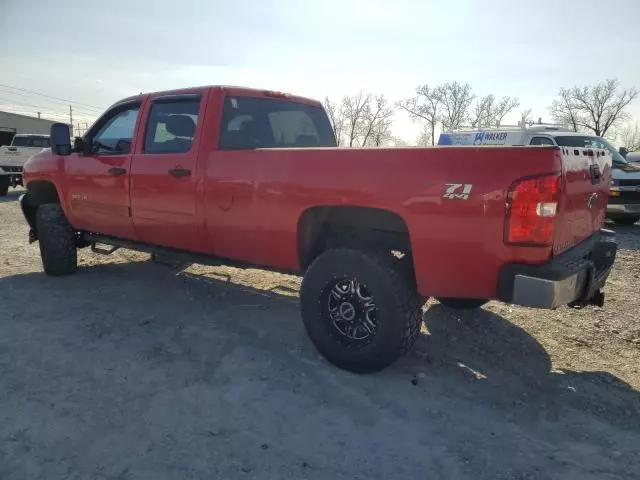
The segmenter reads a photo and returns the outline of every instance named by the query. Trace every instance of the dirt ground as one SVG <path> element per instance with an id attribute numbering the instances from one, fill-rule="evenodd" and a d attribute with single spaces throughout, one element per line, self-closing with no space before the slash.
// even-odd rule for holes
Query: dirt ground
<path id="1" fill-rule="evenodd" d="M 640 226 L 617 228 L 622 248 L 606 290 L 607 302 L 603 309 L 537 311 L 493 302 L 477 313 L 460 315 L 431 300 L 426 311 L 423 332 L 412 354 L 378 375 L 358 376 L 338 370 L 321 359 L 306 336 L 297 310 L 299 278 L 260 271 L 194 265 L 184 270 L 151 263 L 148 255 L 122 250 L 107 258 L 82 250 L 79 273 L 67 278 L 49 278 L 42 272 L 37 244 L 27 244 L 27 230 L 13 192 L 0 205 L 0 479 L 377 479 L 638 479 L 640 472 Z"/>

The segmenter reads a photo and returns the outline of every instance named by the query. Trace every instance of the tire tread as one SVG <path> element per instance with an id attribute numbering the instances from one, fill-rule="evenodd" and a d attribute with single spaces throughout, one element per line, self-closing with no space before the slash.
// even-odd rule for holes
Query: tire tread
<path id="1" fill-rule="evenodd" d="M 56 276 L 65 275 L 69 275 L 75 272 L 77 267 L 77 248 L 76 248 L 74 231 L 65 216 L 60 204 L 44 204 L 39 206 L 36 213 L 38 233 L 42 262 L 45 273 Z"/>

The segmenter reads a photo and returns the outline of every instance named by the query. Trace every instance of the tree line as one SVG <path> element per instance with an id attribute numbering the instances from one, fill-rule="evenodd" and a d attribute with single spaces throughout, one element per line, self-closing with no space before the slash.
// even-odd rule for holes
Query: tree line
<path id="1" fill-rule="evenodd" d="M 520 101 L 517 97 L 505 96 L 499 97 L 493 94 L 477 96 L 468 83 L 449 82 L 437 86 L 421 85 L 416 88 L 414 95 L 394 103 L 384 96 L 361 92 L 343 97 L 336 102 L 326 96 L 323 103 L 327 112 L 339 146 L 356 147 L 380 146 L 404 143 L 391 134 L 392 119 L 396 111 L 404 112 L 423 127 L 423 133 L 416 142 L 420 145 L 436 144 L 435 134 L 438 129 L 446 131 L 464 128 L 493 128 L 502 126 L 506 116 L 520 107 Z M 575 131 L 581 131 L 603 137 L 615 138 L 621 146 L 631 151 L 640 149 L 640 127 L 637 122 L 632 124 L 628 108 L 631 102 L 637 98 L 639 91 L 635 88 L 622 88 L 617 79 L 608 79 L 593 85 L 562 88 L 548 108 L 552 120 Z M 530 108 L 520 111 L 518 125 L 533 125 Z"/>

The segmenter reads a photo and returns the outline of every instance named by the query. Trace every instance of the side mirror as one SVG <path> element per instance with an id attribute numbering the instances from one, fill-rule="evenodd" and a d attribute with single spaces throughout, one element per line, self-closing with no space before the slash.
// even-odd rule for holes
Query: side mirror
<path id="1" fill-rule="evenodd" d="M 50 136 L 52 152 L 57 155 L 71 155 L 71 150 L 70 130 L 68 125 L 63 123 L 56 123 L 51 126 Z"/>

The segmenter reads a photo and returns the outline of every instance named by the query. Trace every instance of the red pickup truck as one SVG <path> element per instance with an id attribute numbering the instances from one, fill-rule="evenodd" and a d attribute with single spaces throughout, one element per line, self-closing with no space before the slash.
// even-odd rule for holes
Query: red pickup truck
<path id="1" fill-rule="evenodd" d="M 315 346 L 332 364 L 357 373 L 382 369 L 411 347 L 420 330 L 424 298 L 433 296 L 451 308 L 476 308 L 491 299 L 539 308 L 603 303 L 602 289 L 614 261 L 616 248 L 613 233 L 602 229 L 611 175 L 611 156 L 603 150 L 550 147 L 469 147 L 338 149 L 327 117 L 319 102 L 282 93 L 217 86 L 138 95 L 114 104 L 83 137 L 71 142 L 66 124 L 55 124 L 51 131 L 52 148 L 32 157 L 23 168 L 27 192 L 20 200 L 32 241 L 38 240 L 45 272 L 52 275 L 72 274 L 76 269 L 78 247 L 109 245 L 96 251 L 106 253 L 121 247 L 188 257 L 202 263 L 214 260 L 304 273 L 300 296 L 303 321 Z"/>

